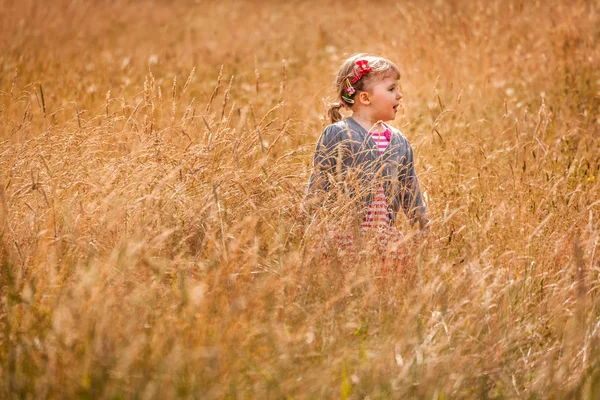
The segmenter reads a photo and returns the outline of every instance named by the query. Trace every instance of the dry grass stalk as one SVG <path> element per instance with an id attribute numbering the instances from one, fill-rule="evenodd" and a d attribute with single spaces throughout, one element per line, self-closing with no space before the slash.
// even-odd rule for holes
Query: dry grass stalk
<path id="1" fill-rule="evenodd" d="M 210 107 L 211 109 L 212 102 L 217 95 L 219 90 L 223 74 L 224 65 L 221 65 L 216 85 L 211 95 L 207 105 L 206 108 L 206 113 L 210 112 Z"/>
<path id="2" fill-rule="evenodd" d="M 129 3 L 87 5 L 59 0 L 39 14 L 31 1 L 0 1 L 0 37 L 17 40 L 1 42 L 5 81 L 0 82 L 0 392 L 7 398 L 176 398 L 180 397 L 321 398 L 519 398 L 523 397 L 596 398 L 600 384 L 598 311 L 599 223 L 598 181 L 600 60 L 594 17 L 599 7 L 584 1 L 558 2 L 551 7 L 526 2 L 519 5 L 482 1 L 439 4 L 369 5 L 382 20 L 363 32 L 339 30 L 352 17 L 332 2 L 281 4 L 221 4 L 216 8 L 162 2 L 144 9 Z M 395 123 L 411 141 L 432 222 L 427 237 L 414 232 L 401 215 L 397 223 L 405 238 L 393 243 L 406 258 L 398 262 L 382 259 L 374 236 L 357 236 L 357 247 L 340 251 L 329 228 L 359 229 L 349 190 L 365 190 L 348 176 L 332 176 L 331 207 L 307 216 L 301 207 L 315 143 L 326 122 L 319 119 L 322 98 L 330 97 L 332 75 L 343 56 L 376 44 L 376 52 L 393 58 L 402 68 L 403 110 Z M 242 41 L 230 35 L 215 35 L 208 27 L 247 33 Z M 270 47 L 261 39 L 277 31 L 277 47 Z M 321 29 L 298 32 L 308 18 Z M 175 77 L 187 72 L 195 64 L 180 91 Z M 221 111 L 212 110 L 213 101 L 223 94 Z M 215 85 L 208 70 L 221 64 Z M 225 66 L 233 77 L 221 88 Z M 170 102 L 162 97 L 173 78 Z M 198 119 L 196 105 L 206 105 Z M 66 110 L 73 101 L 77 115 Z M 71 20 L 81 21 L 75 33 Z"/>

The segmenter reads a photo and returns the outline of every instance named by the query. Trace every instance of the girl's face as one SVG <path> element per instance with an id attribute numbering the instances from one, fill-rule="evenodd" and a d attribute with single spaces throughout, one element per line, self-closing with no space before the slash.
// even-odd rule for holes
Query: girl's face
<path id="1" fill-rule="evenodd" d="M 399 90 L 398 81 L 395 77 L 388 77 L 371 84 L 368 91 L 370 102 L 371 115 L 374 120 L 391 121 L 395 118 L 402 96 Z"/>

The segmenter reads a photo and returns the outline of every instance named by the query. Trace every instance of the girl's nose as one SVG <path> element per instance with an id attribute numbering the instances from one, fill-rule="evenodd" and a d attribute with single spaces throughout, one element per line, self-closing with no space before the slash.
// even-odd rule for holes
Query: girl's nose
<path id="1" fill-rule="evenodd" d="M 397 90 L 396 93 L 396 98 L 399 100 L 403 97 L 399 90 Z"/>

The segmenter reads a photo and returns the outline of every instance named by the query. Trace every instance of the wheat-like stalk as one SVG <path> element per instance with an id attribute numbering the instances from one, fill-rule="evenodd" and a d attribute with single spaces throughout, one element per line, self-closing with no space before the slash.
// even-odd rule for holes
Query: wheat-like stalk
<path id="1" fill-rule="evenodd" d="M 1 2 L 0 38 L 0 241 L 0 398 L 225 398 L 596 398 L 600 372 L 598 212 L 600 51 L 597 39 L 598 4 L 576 0 L 544 4 L 489 1 L 394 4 L 386 2 L 336 4 L 332 2 L 186 4 L 168 1 L 141 8 L 134 3 L 88 4 L 59 0 L 41 10 L 30 0 Z M 358 197 L 368 194 L 357 169 L 332 168 L 329 191 L 316 198 L 304 198 L 316 143 L 327 122 L 318 118 L 334 95 L 330 85 L 341 60 L 360 50 L 388 56 L 401 67 L 403 110 L 394 124 L 410 140 L 431 223 L 427 232 L 416 231 L 401 213 L 397 219 L 398 236 L 386 242 L 373 232 L 361 233 Z M 341 146 L 328 154 L 335 164 L 349 154 Z M 378 23 L 362 23 L 376 14 Z"/>

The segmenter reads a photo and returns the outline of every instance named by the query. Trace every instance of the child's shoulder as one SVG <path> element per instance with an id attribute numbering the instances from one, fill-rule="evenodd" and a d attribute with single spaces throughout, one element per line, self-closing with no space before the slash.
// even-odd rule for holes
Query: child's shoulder
<path id="1" fill-rule="evenodd" d="M 344 136 L 343 133 L 352 131 L 352 129 L 350 128 L 346 119 L 345 119 L 332 123 L 324 127 L 322 135 L 327 139 L 331 139 L 340 140 Z"/>
<path id="2" fill-rule="evenodd" d="M 349 128 L 347 119 L 342 119 L 342 120 L 332 123 L 328 125 L 324 128 L 324 131 L 329 132 L 338 132 L 342 130 L 346 130 Z"/>
<path id="3" fill-rule="evenodd" d="M 339 121 L 332 123 L 328 125 L 324 128 L 324 133 L 336 135 L 342 132 L 344 132 L 354 137 L 362 137 L 366 132 L 353 118 L 347 117 Z"/>

